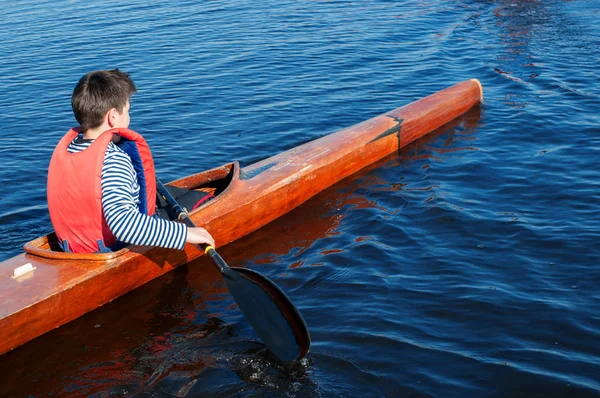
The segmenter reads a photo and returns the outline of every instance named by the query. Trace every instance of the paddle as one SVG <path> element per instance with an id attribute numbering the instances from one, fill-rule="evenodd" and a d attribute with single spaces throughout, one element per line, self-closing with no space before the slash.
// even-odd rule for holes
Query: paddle
<path id="1" fill-rule="evenodd" d="M 275 356 L 281 360 L 287 362 L 295 361 L 302 358 L 308 353 L 310 346 L 310 337 L 307 326 L 302 316 L 285 293 L 272 281 L 265 276 L 255 271 L 245 268 L 229 267 L 223 259 L 211 245 L 200 245 L 221 273 L 227 286 L 239 308 L 258 335 Z M 189 227 L 196 227 L 185 210 L 181 207 L 161 182 L 157 178 L 157 189 L 159 193 L 174 211 Z"/>

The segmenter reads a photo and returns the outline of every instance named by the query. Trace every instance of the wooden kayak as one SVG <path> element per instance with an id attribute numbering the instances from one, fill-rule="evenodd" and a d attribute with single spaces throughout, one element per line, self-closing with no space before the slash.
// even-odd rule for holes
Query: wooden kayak
<path id="1" fill-rule="evenodd" d="M 254 231 L 298 206 L 319 192 L 465 113 L 482 100 L 482 87 L 478 80 L 473 79 L 450 87 L 402 107 L 294 148 L 241 169 L 236 162 L 176 180 L 167 185 L 211 192 L 216 197 L 190 213 L 192 221 L 210 231 L 220 247 Z M 53 233 L 24 244 L 24 253 L 0 263 L 0 354 L 7 352 L 41 335 L 109 302 L 157 277 L 202 255 L 202 251 L 188 243 L 182 251 L 152 247 L 130 246 L 116 252 L 99 254 L 76 254 L 60 252 Z"/>

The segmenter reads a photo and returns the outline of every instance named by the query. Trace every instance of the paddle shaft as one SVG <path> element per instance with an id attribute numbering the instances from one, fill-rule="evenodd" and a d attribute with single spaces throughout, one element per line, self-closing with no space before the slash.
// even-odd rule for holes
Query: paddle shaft
<path id="1" fill-rule="evenodd" d="M 185 224 L 190 227 L 197 227 L 188 216 L 187 210 L 183 209 L 176 200 L 161 182 L 157 180 L 157 189 L 159 193 L 163 198 L 173 209 L 179 219 L 182 219 Z M 229 267 L 223 259 L 212 246 L 205 244 L 199 244 L 202 248 L 222 274 L 228 271 Z"/>

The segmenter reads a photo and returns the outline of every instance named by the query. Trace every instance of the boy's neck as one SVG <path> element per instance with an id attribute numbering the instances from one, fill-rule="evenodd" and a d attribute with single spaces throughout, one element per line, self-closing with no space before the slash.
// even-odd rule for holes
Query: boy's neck
<path id="1" fill-rule="evenodd" d="M 98 138 L 103 132 L 107 130 L 108 129 L 103 129 L 97 128 L 95 129 L 89 129 L 84 132 L 84 134 L 83 138 L 86 139 L 92 139 L 94 140 Z"/>
<path id="2" fill-rule="evenodd" d="M 96 139 L 103 133 L 108 130 L 112 128 L 108 123 L 103 123 L 103 124 L 95 128 L 91 128 L 86 130 L 84 133 L 84 139 L 91 139 L 95 140 Z"/>
<path id="3" fill-rule="evenodd" d="M 108 130 L 112 129 L 112 127 L 107 124 L 105 124 L 93 129 L 89 129 L 84 132 L 83 138 L 86 139 L 94 140 L 98 138 L 101 134 Z M 120 135 L 116 134 L 114 134 L 112 140 L 114 143 L 118 143 L 121 139 Z"/>

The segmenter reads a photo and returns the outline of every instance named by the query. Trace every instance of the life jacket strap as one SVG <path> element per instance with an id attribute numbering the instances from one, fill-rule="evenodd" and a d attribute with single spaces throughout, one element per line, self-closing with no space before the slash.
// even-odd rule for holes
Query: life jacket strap
<path id="1" fill-rule="evenodd" d="M 61 249 L 66 253 L 72 252 L 71 251 L 69 248 L 68 241 L 66 240 L 60 241 L 62 240 L 58 240 L 58 243 Z"/>
<path id="2" fill-rule="evenodd" d="M 98 239 L 97 242 L 99 249 L 100 250 L 96 253 L 104 253 L 111 252 L 111 250 L 106 247 L 103 240 L 102 239 Z"/>

